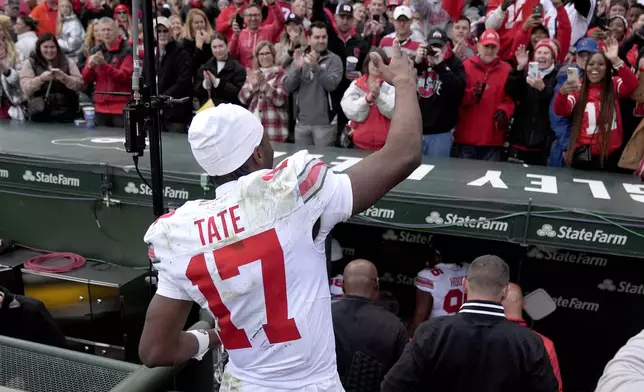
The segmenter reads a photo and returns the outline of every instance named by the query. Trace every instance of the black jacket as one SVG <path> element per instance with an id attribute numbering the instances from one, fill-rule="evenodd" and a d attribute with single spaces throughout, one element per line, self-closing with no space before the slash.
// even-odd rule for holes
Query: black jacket
<path id="1" fill-rule="evenodd" d="M 526 80 L 528 70 L 518 71 L 514 69 L 508 76 L 505 87 L 507 95 L 515 102 L 514 120 L 510 129 L 510 145 L 547 152 L 554 139 L 554 133 L 551 128 L 549 116 L 550 106 L 554 93 L 559 66 L 557 65 L 550 73 L 543 78 L 545 86 L 544 90 L 540 91 L 529 86 Z"/>
<path id="2" fill-rule="evenodd" d="M 50 314 L 47 310 L 42 302 L 34 298 L 12 294 L 5 288 L 0 286 L 0 292 L 5 295 L 0 308 L 0 335 L 58 347 L 65 348 L 66 342 L 65 337 Z"/>
<path id="3" fill-rule="evenodd" d="M 467 301 L 456 315 L 433 318 L 421 324 L 400 359 L 388 373 L 382 385 L 381 392 L 419 391 L 486 392 L 558 392 L 558 384 L 542 339 L 533 331 L 506 319 L 501 305 L 493 302 L 475 301 Z"/>
<path id="4" fill-rule="evenodd" d="M 171 40 L 166 46 L 164 54 L 159 63 L 158 54 L 156 58 L 159 65 L 158 76 L 158 90 L 161 95 L 170 96 L 177 99 L 187 97 L 191 98 L 186 103 L 177 105 L 163 109 L 163 117 L 165 121 L 178 123 L 189 124 L 192 117 L 192 60 L 186 51 L 175 41 Z"/>
<path id="5" fill-rule="evenodd" d="M 197 49 L 195 40 L 190 40 L 185 38 L 180 41 L 181 46 L 188 54 L 192 61 L 192 74 L 195 79 L 199 77 L 196 73 L 199 68 L 203 66 L 209 60 L 213 59 L 213 56 L 210 44 L 206 43 L 203 44 L 202 49 Z"/>
<path id="6" fill-rule="evenodd" d="M 246 71 L 243 66 L 236 61 L 229 58 L 225 63 L 223 68 L 217 74 L 217 59 L 213 57 L 200 68 L 197 73 L 195 79 L 194 92 L 201 106 L 211 97 L 216 106 L 223 103 L 230 103 L 243 106 L 239 100 L 238 94 L 246 79 Z M 211 92 L 212 96 L 208 97 L 208 92 L 202 86 L 204 70 L 208 70 L 221 80 L 217 88 L 212 88 Z"/>
<path id="7" fill-rule="evenodd" d="M 418 81 L 417 87 L 423 124 L 423 135 L 449 132 L 454 128 L 458 120 L 459 112 L 459 107 L 465 91 L 466 81 L 465 70 L 462 62 L 449 49 L 444 60 L 437 66 L 430 68 L 426 62 L 416 65 Z"/>
<path id="8" fill-rule="evenodd" d="M 399 358 L 409 340 L 406 329 L 398 317 L 367 298 L 345 295 L 344 298 L 332 304 L 332 310 L 336 347 L 338 373 L 347 392 L 351 392 L 346 380 L 348 372 L 355 357 L 356 351 L 366 354 L 381 364 L 385 372 L 389 370 Z"/>

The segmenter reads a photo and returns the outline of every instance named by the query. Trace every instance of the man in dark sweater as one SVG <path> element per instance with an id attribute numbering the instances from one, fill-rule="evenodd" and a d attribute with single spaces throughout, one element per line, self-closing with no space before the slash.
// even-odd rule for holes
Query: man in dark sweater
<path id="1" fill-rule="evenodd" d="M 372 263 L 366 260 L 359 259 L 351 262 L 344 269 L 343 298 L 332 304 L 332 310 L 336 347 L 338 373 L 346 392 L 359 391 L 377 391 L 384 375 L 398 359 L 402 353 L 408 341 L 406 329 L 399 319 L 376 303 L 379 297 L 378 271 Z"/>
<path id="2" fill-rule="evenodd" d="M 509 280 L 509 266 L 497 256 L 485 255 L 473 260 L 464 283 L 468 298 L 456 315 L 433 318 L 421 324 L 400 359 L 387 374 L 382 385 L 381 392 L 415 391 L 490 392 L 558 392 L 558 384 L 542 340 L 536 333 L 506 319 L 501 301 L 507 296 Z"/>

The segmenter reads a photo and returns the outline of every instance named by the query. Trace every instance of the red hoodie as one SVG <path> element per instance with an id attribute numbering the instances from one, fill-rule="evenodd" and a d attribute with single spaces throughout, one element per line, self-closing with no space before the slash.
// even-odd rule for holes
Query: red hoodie
<path id="1" fill-rule="evenodd" d="M 619 98 L 628 98 L 635 90 L 639 83 L 637 78 L 633 72 L 624 64 L 617 71 L 618 76 L 613 77 L 613 84 L 616 92 L 615 103 L 615 115 L 609 137 L 608 153 L 612 153 L 620 148 L 623 142 L 623 136 L 622 121 L 619 102 Z M 601 155 L 602 147 L 602 137 L 596 134 L 597 128 L 597 120 L 600 114 L 600 102 L 601 86 L 591 84 L 588 89 L 588 94 L 584 114 L 581 125 L 582 128 L 576 141 L 576 145 L 592 145 L 592 154 L 596 156 Z M 553 109 L 555 114 L 562 117 L 570 117 L 579 98 L 579 91 L 568 95 L 564 95 L 559 91 L 555 97 Z"/>
<path id="2" fill-rule="evenodd" d="M 553 369 L 553 371 L 558 382 L 559 388 L 559 392 L 562 392 L 562 381 L 560 372 L 560 368 L 554 344 L 550 339 L 533 330 L 533 331 L 542 338 L 545 347 Z M 527 328 L 526 320 L 520 319 L 507 319 L 522 326 Z"/>
<path id="3" fill-rule="evenodd" d="M 508 119 L 512 117 L 514 110 L 514 102 L 506 95 L 505 88 L 506 81 L 512 67 L 507 63 L 497 59 L 490 64 L 484 64 L 477 54 L 463 62 L 466 76 L 466 88 L 459 112 L 459 117 L 454 135 L 454 143 L 478 146 L 493 146 L 500 147 L 504 144 L 505 134 L 505 129 L 497 129 L 494 118 L 496 111 L 500 110 L 504 111 Z M 475 87 L 478 82 L 485 83 L 486 87 L 480 101 L 478 101 L 474 94 Z"/>
<path id="4" fill-rule="evenodd" d="M 244 11 L 247 4 L 247 2 L 245 2 L 238 10 L 234 3 L 231 3 L 229 7 L 225 8 L 219 15 L 216 20 L 216 24 L 215 28 L 216 32 L 220 33 L 226 36 L 229 43 L 233 36 L 233 31 L 230 23 L 231 19 L 236 13 L 243 14 Z M 241 25 L 240 28 L 244 28 Z"/>
<path id="5" fill-rule="evenodd" d="M 262 24 L 257 32 L 250 32 L 246 27 L 241 31 L 239 35 L 234 35 L 230 41 L 229 45 L 230 55 L 238 59 L 242 66 L 246 68 L 252 68 L 253 52 L 258 42 L 265 40 L 273 43 L 276 42 L 284 25 L 284 17 L 281 8 L 278 4 L 274 4 L 269 7 L 269 12 L 273 13 L 275 20 L 273 23 L 268 25 Z"/>

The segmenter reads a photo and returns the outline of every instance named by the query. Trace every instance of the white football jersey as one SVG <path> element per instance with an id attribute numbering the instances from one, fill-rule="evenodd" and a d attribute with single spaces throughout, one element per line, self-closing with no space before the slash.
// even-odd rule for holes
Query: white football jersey
<path id="1" fill-rule="evenodd" d="M 343 289 L 343 274 L 339 274 L 334 277 L 330 279 L 330 292 L 332 300 L 336 300 L 340 299 L 344 296 Z"/>
<path id="2" fill-rule="evenodd" d="M 463 280 L 467 275 L 469 264 L 465 263 L 461 265 L 444 263 L 440 263 L 432 268 L 425 268 L 418 273 L 415 280 L 415 286 L 420 290 L 431 293 L 434 299 L 433 306 L 430 318 L 435 317 L 454 314 L 459 310 L 462 304 L 466 301 L 466 297 Z"/>
<path id="3" fill-rule="evenodd" d="M 245 382 L 276 390 L 301 388 L 333 378 L 337 371 L 325 253 L 325 238 L 333 227 L 351 216 L 353 204 L 351 184 L 347 174 L 335 174 L 321 161 L 310 156 L 307 151 L 301 151 L 281 162 L 274 170 L 261 170 L 218 187 L 216 199 L 189 201 L 180 208 L 158 219 L 149 229 L 145 236 L 151 257 L 159 274 L 157 294 L 170 298 L 197 302 L 202 308 L 209 309 L 217 321 L 218 334 L 229 355 L 228 370 L 232 376 Z M 321 224 L 318 236 L 313 241 L 312 234 L 313 226 L 319 218 Z"/>

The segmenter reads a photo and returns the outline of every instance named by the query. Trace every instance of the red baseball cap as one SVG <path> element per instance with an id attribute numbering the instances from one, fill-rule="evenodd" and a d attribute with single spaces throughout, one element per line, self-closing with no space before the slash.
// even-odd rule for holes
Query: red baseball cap
<path id="1" fill-rule="evenodd" d="M 399 0 L 388 0 L 387 3 L 387 7 L 390 7 L 397 6 L 401 5 Z"/>
<path id="2" fill-rule="evenodd" d="M 494 30 L 492 29 L 488 29 L 483 32 L 484 33 L 480 36 L 479 41 L 482 45 L 494 45 L 498 47 L 500 46 L 500 39 L 499 34 Z"/>

